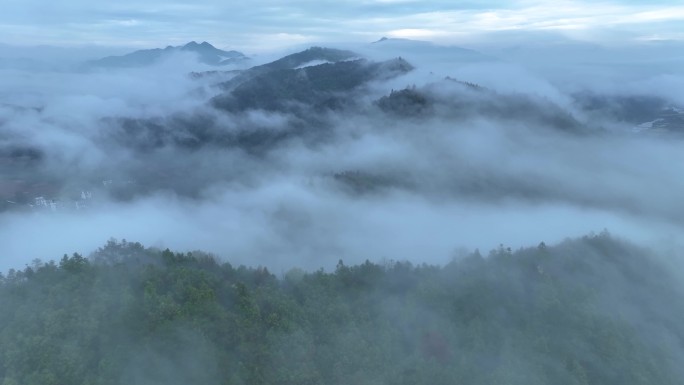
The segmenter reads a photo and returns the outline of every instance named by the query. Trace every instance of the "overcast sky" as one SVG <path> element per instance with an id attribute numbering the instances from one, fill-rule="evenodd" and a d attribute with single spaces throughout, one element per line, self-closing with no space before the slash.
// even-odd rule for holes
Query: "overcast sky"
<path id="1" fill-rule="evenodd" d="M 220 47 L 256 51 L 289 45 L 323 41 L 373 41 L 383 36 L 417 38 L 444 43 L 461 43 L 475 40 L 485 33 L 507 31 L 554 31 L 580 40 L 684 40 L 684 6 L 683 1 L 647 0 L 598 1 L 482 0 L 478 1 L 438 0 L 356 0 L 352 1 L 328 0 L 291 0 L 286 2 L 271 0 L 234 1 L 218 0 L 67 0 L 58 1 L 32 0 L 3 0 L 0 15 L 0 43 L 19 45 L 94 45 L 140 47 L 152 47 L 183 43 L 192 40 L 209 41 Z"/>

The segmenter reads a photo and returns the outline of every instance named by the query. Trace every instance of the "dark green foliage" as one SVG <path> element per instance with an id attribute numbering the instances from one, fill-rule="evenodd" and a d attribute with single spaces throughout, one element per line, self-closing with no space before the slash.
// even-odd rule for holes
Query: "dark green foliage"
<path id="1" fill-rule="evenodd" d="M 684 302 L 673 276 L 645 251 L 602 234 L 548 247 L 544 245 L 515 252 L 503 247 L 482 258 L 478 252 L 442 267 L 396 262 L 347 266 L 340 260 L 334 272 L 291 270 L 278 278 L 264 268 L 233 267 L 202 253 L 182 254 L 145 248 L 136 243 L 112 241 L 87 259 L 78 254 L 45 264 L 39 261 L 0 278 L 0 384 L 489 384 L 680 384 Z"/>
<path id="2" fill-rule="evenodd" d="M 411 188 L 410 184 L 398 177 L 389 177 L 385 175 L 381 175 L 373 174 L 356 170 L 346 170 L 332 175 L 333 180 L 345 188 L 348 192 L 356 194 L 376 193 L 389 188 Z"/>
<path id="3" fill-rule="evenodd" d="M 269 111 L 286 111 L 301 115 L 310 115 L 308 108 L 315 110 L 338 109 L 354 100 L 350 92 L 371 81 L 388 79 L 411 71 L 413 67 L 401 58 L 378 63 L 360 59 L 356 60 L 322 64 L 301 68 L 271 69 L 252 74 L 246 79 L 236 80 L 237 85 L 228 93 L 214 98 L 213 103 L 218 108 L 234 112 L 255 109 L 261 109 Z M 296 109 L 297 105 L 307 106 L 306 114 Z"/>
<path id="4" fill-rule="evenodd" d="M 626 122 L 637 125 L 652 120 L 659 116 L 668 105 L 668 101 L 662 98 L 651 96 L 614 96 L 597 94 L 586 92 L 574 94 L 575 101 L 580 107 L 587 111 L 594 112 L 602 112 L 608 114 L 617 120 Z"/>
<path id="5" fill-rule="evenodd" d="M 359 55 L 350 51 L 327 48 L 319 47 L 312 47 L 306 50 L 289 55 L 269 63 L 248 69 L 229 81 L 222 84 L 224 88 L 231 89 L 244 82 L 258 76 L 271 72 L 285 70 L 292 70 L 302 65 L 316 61 L 324 61 L 334 63 L 360 57 Z"/>
<path id="6" fill-rule="evenodd" d="M 684 113 L 681 109 L 674 106 L 671 101 L 661 97 L 637 95 L 606 95 L 587 92 L 581 92 L 573 95 L 575 103 L 584 110 L 598 117 L 610 117 L 617 121 L 631 124 L 635 126 L 645 124 L 648 128 L 660 133 L 671 133 L 676 135 L 684 133 Z"/>
<path id="7" fill-rule="evenodd" d="M 468 88 L 472 90 L 487 91 L 487 89 L 475 83 L 464 81 L 460 81 L 462 80 L 455 79 L 449 76 L 446 76 L 444 80 L 458 84 L 459 84 Z"/>
<path id="8" fill-rule="evenodd" d="M 402 116 L 413 117 L 417 117 L 424 113 L 429 109 L 431 102 L 426 95 L 417 90 L 414 88 L 408 88 L 398 91 L 393 91 L 387 96 L 383 97 L 377 101 L 377 105 L 384 111 Z"/>
<path id="9" fill-rule="evenodd" d="M 0 212 L 4 206 L 13 205 L 7 201 L 16 203 L 25 203 L 28 199 L 25 195 L 26 190 L 34 190 L 40 183 L 42 174 L 38 172 L 39 167 L 45 163 L 45 154 L 43 150 L 31 145 L 12 145 L 0 144 L 0 175 L 3 175 L 0 179 Z M 31 177 L 27 177 L 26 174 L 30 169 Z M 5 138 L 0 137 L 0 140 L 10 141 Z"/>
<path id="10" fill-rule="evenodd" d="M 291 69 L 316 60 L 328 61 L 333 63 L 347 60 L 359 57 L 359 55 L 351 51 L 328 48 L 320 47 L 311 47 L 309 49 L 289 55 L 275 61 L 255 68 L 267 68 L 270 70 Z"/>
<path id="11" fill-rule="evenodd" d="M 236 112 L 254 109 L 289 112 L 303 118 L 312 116 L 311 111 L 337 110 L 353 102 L 354 96 L 350 92 L 372 80 L 384 80 L 412 71 L 413 67 L 401 58 L 378 63 L 358 58 L 358 54 L 348 51 L 317 47 L 313 47 L 304 51 L 289 55 L 270 63 L 252 68 L 243 72 L 221 86 L 228 91 L 213 99 L 212 104 L 220 109 Z M 327 63 L 300 68 L 299 66 L 322 60 Z"/>
<path id="12" fill-rule="evenodd" d="M 523 94 L 501 94 L 473 83 L 466 82 L 447 77 L 441 82 L 434 83 L 418 88 L 414 86 L 398 91 L 393 91 L 388 95 L 378 99 L 375 103 L 383 112 L 404 118 L 415 118 L 424 119 L 430 117 L 441 117 L 451 121 L 461 121 L 465 119 L 479 118 L 485 116 L 491 119 L 502 121 L 511 126 L 520 125 L 524 126 L 533 123 L 540 126 L 575 134 L 589 134 L 588 127 L 584 126 L 567 111 L 549 100 Z"/>

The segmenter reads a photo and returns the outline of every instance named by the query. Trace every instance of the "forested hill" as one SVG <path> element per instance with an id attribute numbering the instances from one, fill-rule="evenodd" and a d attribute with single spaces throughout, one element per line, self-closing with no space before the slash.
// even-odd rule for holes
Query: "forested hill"
<path id="1" fill-rule="evenodd" d="M 457 259 L 443 267 L 394 262 L 348 266 L 341 261 L 334 272 L 292 270 L 275 275 L 264 268 L 235 267 L 202 253 L 182 254 L 145 248 L 139 244 L 112 241 L 88 258 L 76 255 L 10 272 L 1 278 L 0 290 L 0 380 L 1 385 L 28 384 L 366 384 L 681 384 L 684 304 L 674 272 L 661 266 L 649 252 L 605 234 L 514 251 L 502 247 L 483 257 L 477 253 Z"/>

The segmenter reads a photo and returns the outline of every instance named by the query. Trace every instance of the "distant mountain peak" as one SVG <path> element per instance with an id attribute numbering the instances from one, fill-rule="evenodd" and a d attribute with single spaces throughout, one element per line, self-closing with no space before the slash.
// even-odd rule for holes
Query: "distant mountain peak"
<path id="1" fill-rule="evenodd" d="M 411 58 L 420 57 L 424 59 L 431 56 L 431 60 L 440 60 L 458 61 L 462 62 L 467 61 L 491 61 L 493 58 L 476 51 L 470 49 L 454 46 L 446 45 L 448 46 L 440 45 L 430 41 L 418 40 L 403 38 L 392 38 L 384 37 L 368 45 L 374 49 L 390 53 L 397 55 L 404 54 Z"/>
<path id="2" fill-rule="evenodd" d="M 183 46 L 183 48 L 193 49 L 196 48 L 215 49 L 215 47 L 211 44 L 205 41 L 201 43 L 197 43 L 196 41 L 191 41 Z"/>
<path id="3" fill-rule="evenodd" d="M 113 56 L 87 63 L 91 67 L 136 67 L 152 65 L 162 60 L 179 51 L 196 53 L 198 55 L 198 59 L 201 63 L 214 66 L 219 66 L 237 63 L 248 59 L 245 55 L 237 51 L 224 51 L 216 48 L 208 42 L 197 43 L 196 41 L 192 41 L 182 46 L 168 46 L 163 49 L 157 49 L 139 50 L 123 56 Z"/>
<path id="4" fill-rule="evenodd" d="M 382 37 L 382 38 L 372 43 L 372 44 L 376 44 L 386 42 L 386 43 L 397 42 L 422 43 L 433 44 L 431 43 L 426 41 L 409 39 L 405 38 L 394 38 Z"/>

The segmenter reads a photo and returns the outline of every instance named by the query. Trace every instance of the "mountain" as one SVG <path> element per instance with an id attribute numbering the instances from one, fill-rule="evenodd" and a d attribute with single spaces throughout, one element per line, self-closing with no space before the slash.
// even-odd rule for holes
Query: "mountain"
<path id="1" fill-rule="evenodd" d="M 224 89 L 231 89 L 253 78 L 280 70 L 292 70 L 309 66 L 328 63 L 335 63 L 360 58 L 360 55 L 351 51 L 319 47 L 312 47 L 306 50 L 288 55 L 284 57 L 269 63 L 253 67 L 243 72 L 229 81 L 221 84 Z"/>
<path id="2" fill-rule="evenodd" d="M 586 112 L 598 118 L 607 118 L 634 127 L 634 132 L 655 133 L 684 133 L 684 109 L 676 105 L 671 101 L 661 97 L 644 95 L 607 95 L 584 92 L 573 95 L 576 105 Z"/>
<path id="3" fill-rule="evenodd" d="M 231 111 L 239 111 L 251 109 L 261 109 L 275 111 L 292 111 L 293 103 L 299 103 L 316 108 L 336 108 L 348 102 L 350 92 L 370 81 L 389 79 L 411 71 L 414 67 L 406 61 L 400 58 L 381 62 L 375 62 L 364 59 L 358 59 L 358 55 L 352 52 L 315 47 L 305 51 L 290 55 L 268 64 L 250 69 L 228 82 L 224 83 L 227 92 L 213 99 L 214 106 Z"/>
<path id="4" fill-rule="evenodd" d="M 396 59 L 380 62 L 358 59 L 358 55 L 351 52 L 324 48 L 312 48 L 242 72 L 232 80 L 224 83 L 220 94 L 210 100 L 210 104 L 220 110 L 235 113 L 258 111 L 285 113 L 289 116 L 287 127 L 280 130 L 273 130 L 254 122 L 244 125 L 238 119 L 232 129 L 211 115 L 194 114 L 141 119 L 125 118 L 113 118 L 106 121 L 113 134 L 109 140 L 146 153 L 169 145 L 193 150 L 206 146 L 240 148 L 249 152 L 257 152 L 271 148 L 276 144 L 293 137 L 315 138 L 332 125 L 327 116 L 330 111 L 350 110 L 359 105 L 359 95 L 369 82 L 385 80 L 402 75 L 413 70 L 413 66 L 403 59 Z M 313 61 L 313 65 L 301 66 Z M 322 64 L 315 64 L 319 61 L 326 61 Z"/>
<path id="5" fill-rule="evenodd" d="M 322 61 L 323 62 L 331 62 L 333 63 L 361 57 L 356 53 L 351 51 L 328 48 L 320 47 L 312 47 L 306 50 L 288 55 L 273 62 L 254 68 L 262 68 L 270 70 L 287 69 L 293 69 L 299 67 L 305 66 L 309 63 Z"/>
<path id="6" fill-rule="evenodd" d="M 475 84 L 447 77 L 440 81 L 427 84 L 421 87 L 410 87 L 400 90 L 395 90 L 375 101 L 376 105 L 384 112 L 396 118 L 419 118 L 440 117 L 449 121 L 463 121 L 481 116 L 485 116 L 511 124 L 517 123 L 524 125 L 534 124 L 561 131 L 576 133 L 587 133 L 589 128 L 584 126 L 571 115 L 568 111 L 548 100 L 531 95 L 511 94 L 502 94 Z"/>
<path id="7" fill-rule="evenodd" d="M 197 55 L 199 62 L 213 66 L 221 66 L 239 63 L 249 59 L 242 53 L 234 50 L 228 51 L 221 50 L 216 48 L 207 42 L 197 43 L 194 41 L 182 46 L 169 46 L 163 49 L 155 49 L 139 50 L 123 56 L 111 56 L 92 61 L 86 63 L 86 67 L 95 68 L 126 68 L 150 66 L 179 53 L 193 53 Z"/>
<path id="8" fill-rule="evenodd" d="M 650 122 L 643 123 L 639 126 L 647 129 L 677 133 L 684 133 L 684 109 L 673 106 L 668 106 L 662 110 L 656 119 Z"/>

